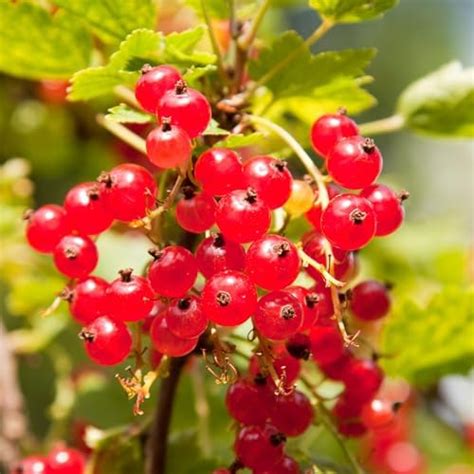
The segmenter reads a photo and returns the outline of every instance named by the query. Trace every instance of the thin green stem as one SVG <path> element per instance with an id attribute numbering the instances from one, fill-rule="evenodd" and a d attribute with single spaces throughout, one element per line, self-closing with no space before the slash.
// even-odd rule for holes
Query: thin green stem
<path id="1" fill-rule="evenodd" d="M 382 119 L 366 123 L 359 126 L 361 134 L 366 135 L 377 135 L 387 133 L 391 133 L 396 132 L 404 128 L 405 124 L 405 120 L 403 116 L 396 114 L 392 115 L 392 116 Z"/>
<path id="2" fill-rule="evenodd" d="M 98 114 L 96 118 L 97 122 L 103 127 L 114 135 L 119 138 L 126 143 L 137 150 L 146 155 L 146 144 L 145 140 L 124 126 L 109 119 L 102 114 Z"/>
<path id="3" fill-rule="evenodd" d="M 141 106 L 140 105 L 136 99 L 134 94 L 132 90 L 127 87 L 122 85 L 119 85 L 114 88 L 114 92 L 119 98 L 135 108 L 142 110 Z"/>
<path id="4" fill-rule="evenodd" d="M 249 30 L 247 34 L 239 40 L 239 47 L 243 50 L 247 51 L 253 43 L 256 37 L 259 28 L 264 18 L 267 11 L 271 4 L 272 0 L 262 0 L 255 16 L 252 22 Z"/>

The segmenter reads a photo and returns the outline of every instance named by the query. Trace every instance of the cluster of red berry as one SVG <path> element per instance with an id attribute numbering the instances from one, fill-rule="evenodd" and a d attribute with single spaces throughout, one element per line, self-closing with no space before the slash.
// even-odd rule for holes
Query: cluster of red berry
<path id="1" fill-rule="evenodd" d="M 178 71 L 170 66 L 146 67 L 136 87 L 136 98 L 145 110 L 157 114 L 159 126 L 149 133 L 146 143 L 148 159 L 159 168 L 178 168 L 178 176 L 187 176 L 175 207 L 176 222 L 187 232 L 195 234 L 207 233 L 193 251 L 177 244 L 149 250 L 153 258 L 144 276 L 134 275 L 131 269 L 120 270 L 120 277 L 110 283 L 91 274 L 99 257 L 92 237 L 106 231 L 115 220 L 129 223 L 160 214 L 163 206 L 156 202 L 157 186 L 151 173 L 138 165 L 123 164 L 100 176 L 96 182 L 78 184 L 68 192 L 63 207 L 50 204 L 28 214 L 27 237 L 32 247 L 41 252 L 52 253 L 57 270 L 72 279 L 62 296 L 69 301 L 72 317 L 85 326 L 80 334 L 90 358 L 102 365 L 113 365 L 122 361 L 132 352 L 132 337 L 126 323 L 141 321 L 146 328 L 156 353 L 174 357 L 185 356 L 196 349 L 209 324 L 234 327 L 250 319 L 261 343 L 268 344 L 270 355 L 261 363 L 253 357 L 247 377 L 239 379 L 227 392 L 227 406 L 232 416 L 242 425 L 235 443 L 237 463 L 260 473 L 298 473 L 300 468 L 283 451 L 285 437 L 301 435 L 314 420 L 310 400 L 291 386 L 298 377 L 301 363 L 312 355 L 324 375 L 346 386 L 333 411 L 340 433 L 355 437 L 393 417 L 393 407 L 374 400 L 384 376 L 375 361 L 356 358 L 348 346 L 341 309 L 348 309 L 354 317 L 366 321 L 377 320 L 388 313 L 391 299 L 385 286 L 375 281 L 365 281 L 341 294 L 333 284 L 346 284 L 357 275 L 357 252 L 375 237 L 393 233 L 403 221 L 403 197 L 382 184 L 374 184 L 382 169 L 382 156 L 372 140 L 360 137 L 356 124 L 342 113 L 322 116 L 314 125 L 310 134 L 315 150 L 326 159 L 327 172 L 335 183 L 316 189 L 311 182 L 294 179 L 285 162 L 269 156 L 256 156 L 243 162 L 238 154 L 226 148 L 207 148 L 193 164 L 193 140 L 199 138 L 211 120 L 211 106 L 201 93 L 187 87 Z M 295 243 L 279 233 L 269 233 L 273 210 L 283 207 L 289 216 L 305 215 L 314 228 Z M 314 280 L 310 287 L 292 286 L 303 268 Z M 195 282 L 199 271 L 206 278 L 202 287 Z M 338 185 L 351 190 L 362 189 L 361 193 L 344 193 Z"/>
<path id="2" fill-rule="evenodd" d="M 85 470 L 85 457 L 81 452 L 75 449 L 59 445 L 50 451 L 50 453 L 46 456 L 33 455 L 23 459 L 19 464 L 12 469 L 11 474 L 84 474 Z"/>

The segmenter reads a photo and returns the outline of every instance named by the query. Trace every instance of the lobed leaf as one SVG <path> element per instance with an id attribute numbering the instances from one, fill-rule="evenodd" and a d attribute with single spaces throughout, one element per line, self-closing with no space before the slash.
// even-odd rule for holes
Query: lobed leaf
<path id="1" fill-rule="evenodd" d="M 260 132 L 256 132 L 245 135 L 241 134 L 235 134 L 229 135 L 226 139 L 222 140 L 215 144 L 215 147 L 234 148 L 241 148 L 258 144 L 262 140 L 263 136 Z"/>
<path id="2" fill-rule="evenodd" d="M 310 6 L 318 11 L 321 16 L 333 22 L 340 23 L 353 23 L 380 18 L 388 10 L 396 6 L 399 0 L 309 0 Z"/>
<path id="3" fill-rule="evenodd" d="M 109 112 L 105 117 L 109 119 L 119 123 L 133 123 L 138 124 L 151 123 L 155 121 L 155 117 L 150 114 L 134 109 L 125 104 L 120 104 L 111 108 L 107 111 Z"/>

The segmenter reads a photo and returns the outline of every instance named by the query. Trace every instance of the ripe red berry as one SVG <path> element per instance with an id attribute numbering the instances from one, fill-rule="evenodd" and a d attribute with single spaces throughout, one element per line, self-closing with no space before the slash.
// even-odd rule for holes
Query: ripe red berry
<path id="1" fill-rule="evenodd" d="M 65 235 L 55 247 L 53 256 L 55 265 L 58 270 L 65 275 L 71 278 L 85 278 L 93 271 L 97 264 L 98 260 L 98 254 L 97 249 L 93 241 L 88 236 L 70 235 Z"/>
<path id="2" fill-rule="evenodd" d="M 173 357 L 181 357 L 190 353 L 196 348 L 198 339 L 185 339 L 177 337 L 169 330 L 166 317 L 163 315 L 158 315 L 153 322 L 150 331 L 150 337 L 155 349 L 161 353 Z"/>
<path id="3" fill-rule="evenodd" d="M 284 289 L 298 299 L 303 309 L 303 322 L 300 331 L 304 331 L 309 329 L 315 324 L 318 319 L 318 307 L 319 299 L 318 294 L 313 291 L 307 289 L 300 286 L 295 286 Z"/>
<path id="4" fill-rule="evenodd" d="M 313 357 L 321 365 L 333 363 L 343 355 L 344 351 L 344 346 L 342 338 L 337 328 L 332 326 L 316 326 L 311 330 L 309 335 L 311 342 L 311 350 Z"/>
<path id="5" fill-rule="evenodd" d="M 207 279 L 216 273 L 226 270 L 236 270 L 241 271 L 245 268 L 246 257 L 245 250 L 240 244 L 224 239 L 223 234 L 214 234 L 201 241 L 196 250 L 195 255 L 199 270 Z"/>
<path id="6" fill-rule="evenodd" d="M 177 202 L 176 209 L 176 221 L 186 231 L 199 234 L 209 229 L 215 223 L 215 214 L 216 204 L 214 198 L 204 193 L 198 192 L 196 193 L 192 187 L 184 187 L 183 190 L 184 197 Z"/>
<path id="7" fill-rule="evenodd" d="M 323 285 L 317 284 L 311 291 L 316 294 L 318 301 L 317 305 L 318 313 L 318 318 L 316 322 L 317 326 L 335 326 L 335 321 L 331 318 L 334 314 L 334 308 L 332 300 L 331 289 L 326 287 Z"/>
<path id="8" fill-rule="evenodd" d="M 394 422 L 396 413 L 400 407 L 400 403 L 394 403 L 388 400 L 380 399 L 375 399 L 364 405 L 361 412 L 361 420 L 368 429 L 375 430 L 385 428 Z"/>
<path id="9" fill-rule="evenodd" d="M 290 395 L 281 395 L 277 397 L 272 407 L 271 416 L 272 424 L 281 432 L 288 436 L 298 436 L 302 434 L 308 429 L 312 422 L 314 413 L 310 400 L 301 392 L 297 390 L 293 390 Z"/>
<path id="10" fill-rule="evenodd" d="M 303 320 L 303 310 L 301 305 L 297 298 L 285 291 L 274 291 L 260 298 L 253 319 L 255 327 L 263 336 L 273 340 L 284 340 L 297 332 L 301 327 Z"/>
<path id="11" fill-rule="evenodd" d="M 95 182 L 86 182 L 74 186 L 67 194 L 64 203 L 64 207 L 67 213 L 73 228 L 83 234 L 90 235 L 96 235 L 108 229 L 112 223 L 113 217 L 106 205 L 106 201 L 99 185 Z"/>
<path id="12" fill-rule="evenodd" d="M 104 279 L 94 276 L 90 276 L 78 282 L 72 290 L 66 290 L 64 297 L 69 303 L 70 312 L 74 319 L 83 325 L 88 324 L 98 317 L 106 313 L 108 308 L 107 297 L 107 292 L 109 285 Z"/>
<path id="13" fill-rule="evenodd" d="M 48 455 L 48 462 L 51 468 L 52 473 L 57 474 L 83 474 L 85 469 L 85 459 L 83 454 L 79 451 L 75 449 L 58 446 L 51 451 Z"/>
<path id="14" fill-rule="evenodd" d="M 382 156 L 378 148 L 374 144 L 373 140 L 357 136 L 344 139 L 338 142 L 331 151 L 327 160 L 327 168 L 329 173 L 337 183 L 349 189 L 358 189 L 366 187 L 374 183 L 381 173 L 383 165 L 383 161 Z"/>
<path id="15" fill-rule="evenodd" d="M 360 195 L 370 201 L 374 209 L 377 221 L 376 232 L 375 236 L 386 236 L 396 231 L 401 225 L 404 219 L 405 212 L 402 203 L 408 196 L 406 192 L 398 195 L 391 189 L 384 185 L 376 184 L 366 188 L 361 191 Z"/>
<path id="16" fill-rule="evenodd" d="M 333 245 L 343 250 L 356 250 L 361 248 L 368 244 L 375 234 L 376 224 L 376 217 L 372 206 L 370 202 L 364 198 L 355 195 L 347 194 L 342 194 L 332 199 L 322 214 L 321 223 L 321 228 L 324 235 Z"/>
<path id="17" fill-rule="evenodd" d="M 200 299 L 195 296 L 189 295 L 187 296 L 173 300 L 169 305 L 164 315 L 166 319 L 168 329 L 176 336 L 183 339 L 195 339 L 201 335 L 206 329 L 208 325 L 208 319 L 206 315 L 203 311 Z"/>
<path id="18" fill-rule="evenodd" d="M 247 426 L 241 429 L 237 436 L 234 447 L 237 457 L 245 466 L 251 469 L 270 469 L 282 459 L 284 446 L 285 438 L 274 426 L 268 424 L 264 426 Z"/>
<path id="19" fill-rule="evenodd" d="M 198 91 L 187 87 L 184 81 L 178 81 L 174 89 L 166 92 L 159 102 L 157 109 L 157 116 L 160 118 L 167 117 L 171 117 L 171 123 L 181 128 L 186 131 L 190 138 L 194 138 L 202 134 L 209 124 L 212 115 L 209 103 L 205 96 Z"/>
<path id="20" fill-rule="evenodd" d="M 191 158 L 192 150 L 192 145 L 188 134 L 181 128 L 175 125 L 171 125 L 167 118 L 163 118 L 160 125 L 149 133 L 146 140 L 147 155 L 150 161 L 155 165 L 161 168 L 173 168 L 185 164 Z"/>
<path id="21" fill-rule="evenodd" d="M 254 311 L 257 304 L 257 292 L 255 286 L 246 274 L 236 271 L 228 270 L 223 272 L 217 273 L 208 279 L 202 291 L 202 305 L 204 313 L 208 316 L 211 321 L 224 326 L 235 326 L 240 324 L 247 320 Z"/>
<path id="22" fill-rule="evenodd" d="M 266 384 L 266 380 L 262 378 L 263 384 L 256 384 L 244 379 L 240 379 L 235 383 L 231 385 L 227 391 L 225 402 L 228 410 L 231 416 L 240 423 L 247 425 L 264 425 L 270 416 L 271 403 L 273 402 L 273 394 Z"/>
<path id="23" fill-rule="evenodd" d="M 270 470 L 264 470 L 256 469 L 258 470 L 253 470 L 253 474 L 301 474 L 301 471 L 297 462 L 292 458 L 288 456 L 284 456 L 278 463 L 272 466 Z"/>
<path id="24" fill-rule="evenodd" d="M 53 473 L 46 457 L 36 455 L 32 455 L 25 458 L 18 463 L 12 470 L 11 474 L 53 474 Z"/>
<path id="25" fill-rule="evenodd" d="M 41 207 L 35 211 L 27 211 L 24 218 L 27 222 L 26 231 L 26 237 L 30 246 L 38 252 L 49 253 L 53 251 L 55 247 L 64 236 L 70 232 L 71 226 L 66 212 L 63 207 L 54 204 L 50 204 Z"/>
<path id="26" fill-rule="evenodd" d="M 305 217 L 313 226 L 317 231 L 321 232 L 321 222 L 322 208 L 321 203 L 318 199 L 318 195 L 317 192 L 314 198 L 314 202 L 313 206 L 310 210 L 306 212 Z M 342 189 L 337 185 L 333 183 L 329 183 L 327 186 L 327 189 L 329 200 L 342 193 Z"/>
<path id="27" fill-rule="evenodd" d="M 151 173 L 143 167 L 132 163 L 126 163 L 115 167 L 109 172 L 103 172 L 97 180 L 103 185 L 103 193 L 107 208 L 114 218 L 121 221 L 128 222 L 143 218 L 147 211 L 154 208 L 157 189 L 155 181 Z"/>
<path id="28" fill-rule="evenodd" d="M 82 329 L 80 336 L 84 342 L 86 351 L 91 359 L 100 365 L 115 365 L 126 359 L 130 352 L 132 347 L 132 338 L 130 333 L 126 326 L 123 322 L 114 320 L 106 316 L 101 316 Z"/>
<path id="29" fill-rule="evenodd" d="M 374 280 L 369 280 L 360 283 L 352 289 L 350 299 L 350 307 L 352 314 L 361 320 L 370 321 L 376 320 L 386 316 L 390 309 L 391 304 L 389 290 L 384 284 Z"/>
<path id="30" fill-rule="evenodd" d="M 155 299 L 153 306 L 151 310 L 142 324 L 141 328 L 144 333 L 149 333 L 151 325 L 156 316 L 160 314 L 168 308 L 166 303 L 159 299 Z"/>
<path id="31" fill-rule="evenodd" d="M 244 182 L 243 170 L 241 160 L 238 154 L 230 149 L 222 148 L 211 148 L 200 155 L 194 167 L 195 178 L 202 187 L 204 192 L 211 195 L 220 196 L 228 193 L 234 190 L 243 188 Z"/>
<path id="32" fill-rule="evenodd" d="M 339 432 L 344 436 L 348 437 L 357 438 L 362 436 L 366 434 L 367 430 L 364 424 L 358 421 L 346 420 L 339 420 L 337 427 Z"/>
<path id="33" fill-rule="evenodd" d="M 111 283 L 108 291 L 109 315 L 115 319 L 126 322 L 131 321 L 139 321 L 145 319 L 153 308 L 155 296 L 148 280 L 142 276 L 132 275 L 133 270 L 129 268 L 119 271 L 120 277 Z"/>
<path id="34" fill-rule="evenodd" d="M 284 237 L 277 235 L 270 234 L 264 236 L 260 239 L 253 242 L 250 246 L 247 252 L 246 272 L 257 286 L 269 290 L 274 290 L 281 289 L 291 284 L 297 278 L 300 268 L 300 260 L 297 249 L 293 243 Z"/>
<path id="35" fill-rule="evenodd" d="M 168 246 L 161 250 L 155 249 L 149 250 L 154 259 L 149 268 L 148 275 L 152 288 L 159 294 L 166 297 L 179 297 L 187 293 L 193 286 L 198 272 L 196 260 L 191 252 L 185 248 L 180 246 Z"/>
<path id="36" fill-rule="evenodd" d="M 336 143 L 340 140 L 344 138 L 358 135 L 358 128 L 355 122 L 349 118 L 343 113 L 339 113 L 335 114 L 329 114 L 321 116 L 318 120 L 316 120 L 311 129 L 311 140 L 313 147 L 317 153 L 326 158 Z"/>
<path id="37" fill-rule="evenodd" d="M 293 358 L 297 359 L 308 360 L 311 354 L 311 343 L 309 337 L 305 334 L 301 333 L 297 333 L 288 339 L 285 346 L 287 351 Z"/>
<path id="38" fill-rule="evenodd" d="M 333 362 L 324 364 L 319 363 L 318 366 L 322 373 L 331 379 L 339 381 L 343 381 L 348 367 L 351 362 L 353 358 L 352 354 L 346 350 L 343 355 Z"/>
<path id="39" fill-rule="evenodd" d="M 344 394 L 338 398 L 337 402 L 333 408 L 332 412 L 335 417 L 340 420 L 351 420 L 356 421 L 360 416 L 362 411 L 363 405 L 357 401 L 347 397 Z"/>
<path id="40" fill-rule="evenodd" d="M 163 65 L 152 67 L 147 64 L 141 69 L 142 75 L 137 82 L 135 88 L 135 97 L 143 108 L 150 113 L 155 113 L 159 102 L 167 91 L 173 90 L 177 82 L 183 79 L 178 70 L 171 66 Z"/>
<path id="41" fill-rule="evenodd" d="M 236 190 L 226 195 L 219 201 L 216 212 L 216 223 L 223 234 L 230 240 L 241 243 L 250 242 L 259 238 L 269 229 L 271 218 L 270 211 L 268 207 L 252 188 L 245 190 Z"/>
<path id="42" fill-rule="evenodd" d="M 345 392 L 345 396 L 355 402 L 364 403 L 370 400 L 374 397 L 381 385 L 383 380 L 383 373 L 379 366 L 374 362 L 370 360 L 353 359 L 346 369 L 344 376 L 344 382 L 346 387 Z"/>
<path id="43" fill-rule="evenodd" d="M 243 167 L 246 185 L 251 187 L 255 190 L 270 209 L 275 209 L 284 205 L 289 198 L 292 190 L 292 183 L 293 179 L 285 161 L 280 160 L 267 156 L 256 156 L 246 162 Z"/>

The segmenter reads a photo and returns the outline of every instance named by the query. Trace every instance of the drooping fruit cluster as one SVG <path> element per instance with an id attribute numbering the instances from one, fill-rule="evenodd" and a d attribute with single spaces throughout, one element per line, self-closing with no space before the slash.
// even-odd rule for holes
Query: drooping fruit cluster
<path id="1" fill-rule="evenodd" d="M 376 281 L 359 282 L 351 291 L 347 286 L 358 274 L 357 252 L 375 237 L 391 234 L 400 226 L 404 213 L 401 203 L 404 197 L 375 182 L 382 170 L 382 156 L 372 140 L 359 137 L 356 124 L 341 113 L 320 117 L 312 127 L 311 138 L 315 150 L 325 158 L 331 184 L 321 180 L 295 179 L 286 162 L 270 156 L 256 156 L 243 160 L 234 150 L 208 146 L 199 138 L 210 122 L 211 112 L 207 99 L 199 92 L 187 87 L 177 70 L 169 66 L 145 67 L 136 87 L 136 98 L 146 111 L 156 113 L 159 125 L 147 137 L 146 146 L 149 160 L 177 179 L 169 195 L 160 190 L 164 202 L 157 203 L 158 190 L 153 174 L 138 165 L 124 164 L 100 175 L 96 182 L 83 183 L 71 188 L 62 207 L 50 204 L 27 214 L 27 239 L 36 251 L 52 254 L 57 269 L 70 279 L 61 296 L 68 301 L 73 318 L 83 326 L 80 335 L 90 359 L 102 365 L 116 365 L 132 354 L 141 360 L 142 346 L 133 346 L 130 323 L 149 336 L 153 349 L 151 357 L 153 370 L 163 357 L 182 357 L 201 350 L 214 352 L 214 361 L 222 370 L 230 358 L 223 356 L 219 327 L 234 327 L 247 322 L 258 340 L 247 376 L 241 377 L 229 388 L 226 401 L 229 412 L 239 425 L 234 446 L 236 457 L 233 473 L 242 465 L 258 473 L 300 473 L 300 468 L 284 450 L 285 438 L 303 434 L 316 419 L 310 398 L 301 390 L 294 390 L 303 362 L 312 358 L 325 376 L 342 383 L 344 388 L 332 412 L 342 435 L 357 436 L 391 418 L 390 410 L 374 401 L 384 376 L 376 362 L 353 351 L 343 316 L 345 310 L 357 321 L 379 320 L 390 311 L 390 297 L 387 287 Z M 148 235 L 154 242 L 162 214 L 172 209 L 184 237 L 181 242 L 162 242 L 150 250 L 151 259 L 142 276 L 125 267 L 112 283 L 92 274 L 99 259 L 94 239 L 119 220 Z M 292 240 L 285 236 L 285 226 L 278 225 L 278 215 L 286 215 L 285 221 L 305 215 L 314 229 Z M 339 185 L 351 190 L 362 189 L 358 194 L 345 193 Z M 200 155 L 193 158 L 193 145 L 200 145 Z"/>
<path id="2" fill-rule="evenodd" d="M 11 470 L 10 474 L 85 474 L 86 462 L 84 455 L 79 451 L 73 448 L 66 447 L 62 445 L 58 445 L 51 450 L 47 456 L 33 455 L 27 457 L 22 460 Z"/>

